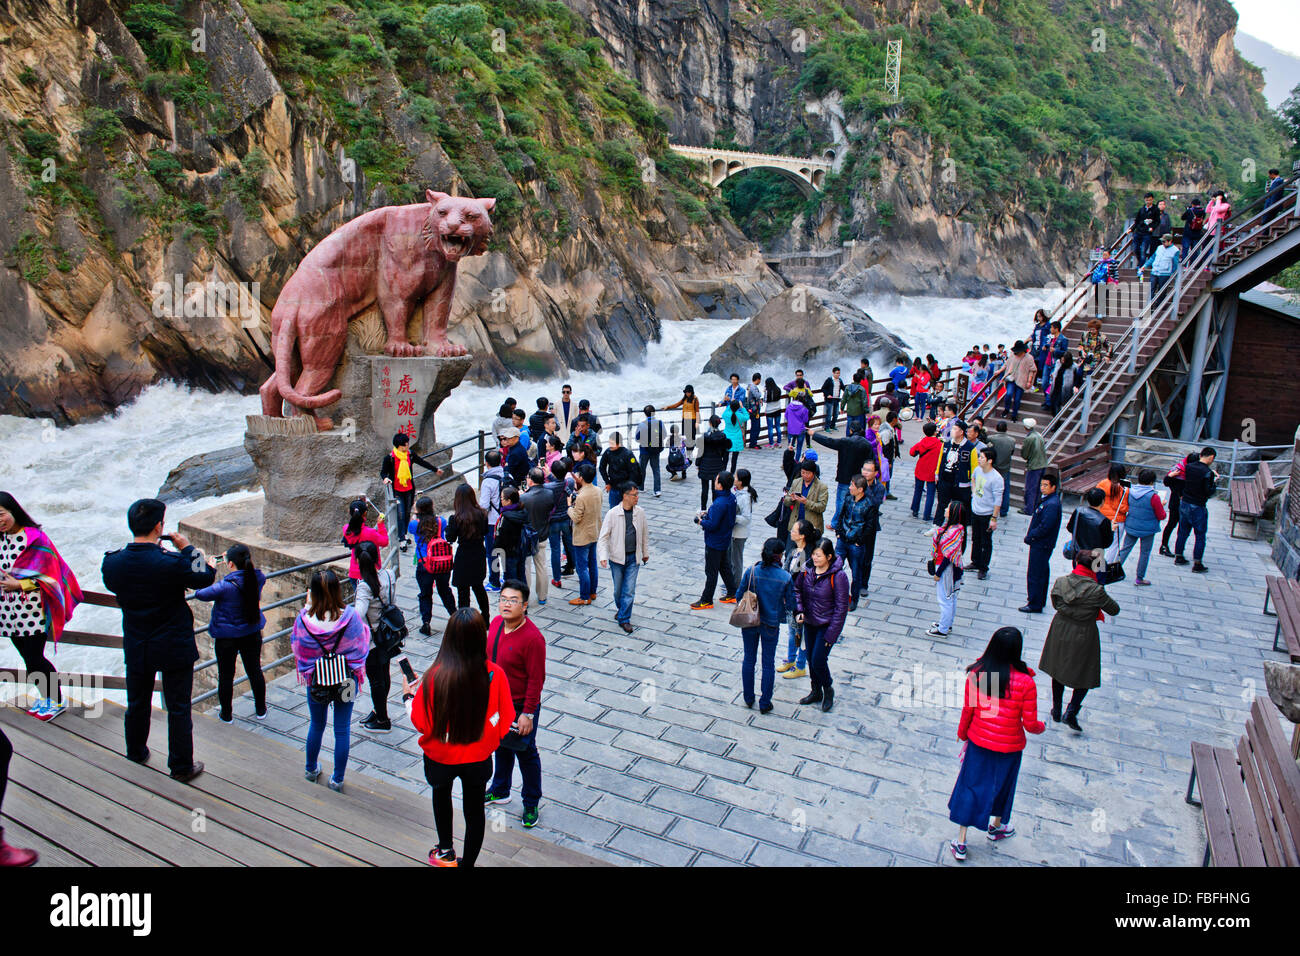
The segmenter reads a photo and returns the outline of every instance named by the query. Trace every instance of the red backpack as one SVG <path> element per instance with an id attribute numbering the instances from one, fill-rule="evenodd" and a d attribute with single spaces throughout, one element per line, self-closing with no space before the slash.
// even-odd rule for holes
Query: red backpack
<path id="1" fill-rule="evenodd" d="M 426 543 L 423 556 L 419 558 L 419 566 L 429 573 L 436 574 L 446 573 L 452 570 L 453 558 L 451 544 L 445 539 L 445 521 L 439 516 L 433 538 Z"/>

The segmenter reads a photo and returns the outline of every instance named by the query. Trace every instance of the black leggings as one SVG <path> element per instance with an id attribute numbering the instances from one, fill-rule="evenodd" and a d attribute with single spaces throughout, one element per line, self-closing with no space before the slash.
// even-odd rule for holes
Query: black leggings
<path id="1" fill-rule="evenodd" d="M 739 451 L 732 451 L 730 459 L 730 472 L 734 478 L 738 463 Z"/>
<path id="2" fill-rule="evenodd" d="M 1181 497 L 1185 482 L 1181 480 L 1171 479 L 1169 486 L 1171 491 L 1168 507 L 1169 515 L 1162 534 L 1162 547 L 1167 548 L 1171 536 L 1178 526 Z"/>
<path id="3" fill-rule="evenodd" d="M 710 503 L 710 495 L 714 482 L 714 478 L 705 478 L 701 477 L 701 510 L 707 510 Z"/>
<path id="4" fill-rule="evenodd" d="M 466 608 L 470 606 L 469 601 L 470 591 L 473 591 L 480 609 L 485 621 L 490 620 L 486 591 L 481 581 L 470 585 L 457 585 L 458 608 Z"/>
<path id="5" fill-rule="evenodd" d="M 0 728 L 0 807 L 2 807 L 8 778 L 8 772 L 13 750 L 12 743 Z"/>
<path id="6" fill-rule="evenodd" d="M 240 657 L 254 697 L 257 714 L 265 713 L 265 680 L 260 661 L 262 641 L 262 632 L 239 638 L 215 638 L 214 644 L 218 670 L 218 697 L 221 716 L 229 717 L 232 711 L 234 675 L 236 658 Z"/>
<path id="7" fill-rule="evenodd" d="M 30 679 L 35 675 L 41 675 L 40 680 L 33 680 L 44 696 L 51 697 L 57 702 L 61 701 L 61 692 L 58 684 L 54 677 L 57 668 L 43 655 L 47 639 L 43 633 L 27 635 L 16 635 L 11 637 L 12 642 L 20 655 Z"/>
<path id="8" fill-rule="evenodd" d="M 1082 702 L 1088 691 L 1086 688 L 1075 688 L 1072 692 L 1069 708 L 1070 712 L 1077 714 L 1081 707 Z M 1056 712 L 1060 713 L 1064 694 L 1065 686 L 1053 678 L 1052 683 L 1053 705 Z"/>
<path id="9" fill-rule="evenodd" d="M 432 803 L 439 850 L 453 849 L 453 826 L 452 783 L 458 776 L 462 785 L 462 809 L 465 822 L 464 848 L 458 862 L 460 867 L 473 867 L 481 849 L 485 832 L 486 814 L 484 804 L 487 786 L 494 770 L 491 757 L 476 763 L 452 764 L 440 764 L 425 756 L 424 767 L 426 778 L 432 789 Z"/>

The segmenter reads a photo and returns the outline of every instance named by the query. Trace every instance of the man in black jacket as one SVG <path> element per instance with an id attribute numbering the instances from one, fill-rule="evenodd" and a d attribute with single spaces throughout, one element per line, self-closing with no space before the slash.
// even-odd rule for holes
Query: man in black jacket
<path id="1" fill-rule="evenodd" d="M 711 500 L 710 493 L 713 489 L 716 476 L 725 470 L 731 447 L 730 440 L 720 427 L 722 423 L 719 416 L 713 415 L 709 420 L 709 429 L 703 436 L 700 443 L 702 451 L 700 457 L 696 460 L 697 472 L 701 482 L 701 511 L 707 510 Z"/>
<path id="2" fill-rule="evenodd" d="M 1144 205 L 1138 209 L 1134 216 L 1131 232 L 1133 237 L 1133 252 L 1136 256 L 1139 265 L 1147 261 L 1154 249 L 1156 232 L 1160 218 L 1160 213 L 1154 202 L 1154 195 L 1148 192 L 1144 197 Z"/>
<path id="3" fill-rule="evenodd" d="M 1197 460 L 1189 460 L 1185 467 L 1185 478 L 1179 513 L 1179 522 L 1175 548 L 1175 564 L 1181 566 L 1189 564 L 1183 553 L 1188 534 L 1194 531 L 1195 537 L 1192 571 L 1196 573 L 1205 573 L 1208 569 L 1202 562 L 1204 552 L 1208 518 L 1208 501 L 1214 496 L 1218 475 L 1212 468 L 1216 455 L 1215 449 L 1207 446 L 1203 448 Z"/>
<path id="4" fill-rule="evenodd" d="M 535 462 L 539 456 L 544 462 L 546 450 L 545 446 L 546 426 L 547 420 L 554 417 L 553 413 L 549 411 L 549 399 L 545 397 L 540 397 L 536 400 L 537 410 L 528 418 L 528 429 L 530 437 L 530 456 Z"/>
<path id="5" fill-rule="evenodd" d="M 864 426 L 855 419 L 847 425 L 845 438 L 829 438 L 819 432 L 812 433 L 812 442 L 837 450 L 835 512 L 828 526 L 835 527 L 840 509 L 850 492 L 849 488 L 854 477 L 861 474 L 863 464 L 867 461 L 876 459 L 874 445 L 865 438 Z M 876 462 L 878 471 L 880 462 Z"/>
<path id="6" fill-rule="evenodd" d="M 1061 505 L 1058 490 L 1059 479 L 1054 471 L 1044 471 L 1040 478 L 1040 495 L 1024 540 L 1029 547 L 1027 566 L 1027 603 L 1018 610 L 1025 613 L 1041 613 L 1047 601 L 1050 573 L 1050 559 L 1055 547 L 1061 524 Z"/>
<path id="7" fill-rule="evenodd" d="M 527 454 L 520 443 L 519 430 L 513 426 L 501 432 L 502 449 L 504 454 L 504 467 L 517 487 L 524 487 L 530 466 Z"/>
<path id="8" fill-rule="evenodd" d="M 1069 520 L 1067 527 L 1077 550 L 1091 550 L 1103 552 L 1110 548 L 1114 540 L 1114 533 L 1111 521 L 1098 509 L 1105 501 L 1105 493 L 1099 488 L 1092 488 L 1084 496 L 1085 507 L 1076 509 Z"/>
<path id="9" fill-rule="evenodd" d="M 194 623 L 185 590 L 206 587 L 215 581 L 215 570 L 182 534 L 165 536 L 179 551 L 164 550 L 159 543 L 163 537 L 164 504 L 156 499 L 142 499 L 128 509 L 128 524 L 135 540 L 123 549 L 106 553 L 100 570 L 105 586 L 116 595 L 122 614 L 126 688 L 128 703 L 125 718 L 126 756 L 137 763 L 147 763 L 154 675 L 161 672 L 163 702 L 168 714 L 168 765 L 173 778 L 186 783 L 202 773 L 203 764 L 193 759 L 191 700 L 193 685 L 193 666 L 199 657 L 194 634 Z"/>
<path id="10" fill-rule="evenodd" d="M 643 479 L 642 471 L 634 455 L 629 448 L 623 446 L 621 433 L 615 432 L 610 435 L 609 446 L 600 459 L 598 469 L 605 486 L 605 490 L 609 497 L 609 506 L 611 510 L 621 505 L 623 496 L 621 490 L 624 483 L 630 482 L 640 487 Z"/>

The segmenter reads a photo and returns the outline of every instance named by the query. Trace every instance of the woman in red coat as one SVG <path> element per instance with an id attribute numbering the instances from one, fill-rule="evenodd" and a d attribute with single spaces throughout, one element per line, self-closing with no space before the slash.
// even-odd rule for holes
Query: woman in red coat
<path id="1" fill-rule="evenodd" d="M 994 633 L 982 657 L 969 667 L 964 703 L 957 737 L 966 743 L 961 768 L 949 802 L 950 820 L 959 826 L 958 838 L 950 843 L 950 851 L 958 862 L 966 860 L 968 826 L 987 831 L 990 842 L 1013 836 L 1015 830 L 1009 823 L 1026 734 L 1041 734 L 1046 725 L 1037 718 L 1037 697 L 1033 671 L 1021 660 L 1023 636 L 1016 627 L 1002 627 Z"/>

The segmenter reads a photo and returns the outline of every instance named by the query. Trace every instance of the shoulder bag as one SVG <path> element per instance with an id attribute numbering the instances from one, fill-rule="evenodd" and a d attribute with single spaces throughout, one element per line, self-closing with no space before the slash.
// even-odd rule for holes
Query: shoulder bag
<path id="1" fill-rule="evenodd" d="M 730 614 L 729 622 L 732 626 L 740 628 L 758 628 L 761 623 L 757 594 L 753 586 L 753 578 L 760 563 L 756 563 L 749 571 L 748 581 L 740 598 Z"/>

